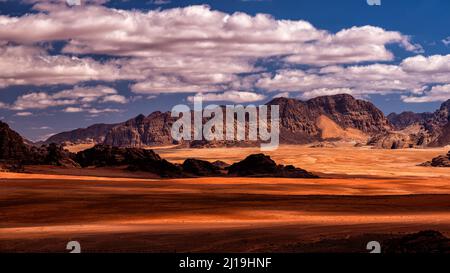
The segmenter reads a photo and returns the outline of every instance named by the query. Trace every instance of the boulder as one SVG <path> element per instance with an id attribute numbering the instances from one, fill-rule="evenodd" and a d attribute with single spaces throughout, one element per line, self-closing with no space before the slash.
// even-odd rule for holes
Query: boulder
<path id="1" fill-rule="evenodd" d="M 220 168 L 207 161 L 195 159 L 189 158 L 191 159 L 186 159 L 182 165 L 182 168 L 184 172 L 197 176 L 216 176 L 221 175 Z"/>
<path id="2" fill-rule="evenodd" d="M 255 154 L 249 156 L 245 159 L 228 167 L 228 175 L 232 176 L 251 177 L 276 177 L 299 178 L 317 178 L 317 176 L 305 170 L 295 167 L 291 165 L 288 166 L 278 165 L 269 156 L 262 154 Z"/>
<path id="3" fill-rule="evenodd" d="M 419 166 L 436 167 L 450 167 L 450 151 L 445 155 L 439 156 L 435 158 L 430 161 L 424 163 Z"/>

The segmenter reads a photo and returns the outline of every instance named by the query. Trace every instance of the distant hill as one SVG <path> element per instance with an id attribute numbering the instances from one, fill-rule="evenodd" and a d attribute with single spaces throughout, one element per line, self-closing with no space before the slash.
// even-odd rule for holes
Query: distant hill
<path id="1" fill-rule="evenodd" d="M 177 119 L 170 116 L 170 112 L 158 112 L 153 113 L 148 116 L 140 115 L 123 123 L 116 125 L 109 130 L 105 137 L 104 144 L 113 146 L 128 147 L 137 147 L 149 145 L 170 145 L 174 142 L 171 136 L 171 131 L 172 125 Z"/>
<path id="2" fill-rule="evenodd" d="M 392 113 L 387 116 L 388 119 L 394 127 L 394 128 L 398 130 L 402 130 L 412 125 L 417 124 L 421 124 L 426 122 L 430 119 L 433 118 L 434 114 L 432 113 L 416 113 L 408 111 L 407 112 L 403 112 L 399 114 L 395 113 Z"/>
<path id="3" fill-rule="evenodd" d="M 450 99 L 442 104 L 440 108 L 433 113 L 421 113 L 405 112 L 398 114 L 393 113 L 387 116 L 389 120 L 396 130 L 393 134 L 392 131 L 389 136 L 385 135 L 383 141 L 388 143 L 397 141 L 398 146 L 402 147 L 407 146 L 411 147 L 420 146 L 424 147 L 428 146 L 434 147 L 450 145 Z"/>
<path id="4" fill-rule="evenodd" d="M 86 128 L 76 129 L 71 131 L 59 133 L 52 136 L 43 142 L 47 144 L 53 143 L 62 144 L 69 143 L 73 144 L 92 143 L 101 143 L 104 141 L 106 134 L 117 124 L 95 124 Z"/>

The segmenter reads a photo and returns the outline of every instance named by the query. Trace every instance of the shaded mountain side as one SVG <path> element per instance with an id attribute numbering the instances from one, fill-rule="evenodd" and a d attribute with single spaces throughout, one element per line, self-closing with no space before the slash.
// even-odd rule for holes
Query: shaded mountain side
<path id="1" fill-rule="evenodd" d="M 24 143 L 24 139 L 16 132 L 14 130 L 10 129 L 9 125 L 0 121 L 0 160 L 5 161 L 12 161 L 10 160 L 18 161 L 22 161 L 28 158 L 30 154 L 29 151 L 29 147 Z"/>
<path id="2" fill-rule="evenodd" d="M 425 129 L 429 134 L 429 146 L 442 146 L 449 145 L 450 142 L 445 142 L 445 140 L 449 139 L 449 135 L 450 111 L 450 99 L 441 105 L 440 109 L 435 112 L 433 118 L 428 122 L 424 124 Z"/>
<path id="3" fill-rule="evenodd" d="M 441 130 L 441 132 L 437 139 L 430 143 L 430 146 L 435 147 L 441 147 L 443 146 L 450 145 L 450 122 L 448 122 Z"/>
<path id="4" fill-rule="evenodd" d="M 86 128 L 82 128 L 66 132 L 59 133 L 52 136 L 45 140 L 44 144 L 56 143 L 57 144 L 76 144 L 93 143 L 97 144 L 99 143 L 103 143 L 106 135 L 116 124 L 95 124 Z"/>

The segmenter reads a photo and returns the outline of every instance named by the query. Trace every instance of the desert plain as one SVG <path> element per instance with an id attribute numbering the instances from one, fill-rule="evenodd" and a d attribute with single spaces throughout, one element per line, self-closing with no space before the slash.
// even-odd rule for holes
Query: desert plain
<path id="1" fill-rule="evenodd" d="M 275 151 L 267 152 L 277 163 L 299 167 L 319 175 L 319 179 L 255 178 L 237 178 L 233 177 L 166 179 L 156 178 L 144 173 L 132 173 L 124 170 L 103 168 L 73 169 L 45 166 L 29 166 L 26 173 L 0 173 L 0 252 L 67 252 L 66 243 L 73 240 L 80 242 L 83 252 L 329 252 L 337 251 L 366 252 L 366 242 L 390 235 L 411 233 L 426 230 L 435 230 L 450 237 L 450 169 L 423 167 L 417 165 L 447 152 L 449 148 L 385 150 L 343 145 L 333 148 L 314 148 L 298 145 L 284 145 Z M 228 148 L 184 149 L 173 147 L 159 147 L 154 150 L 162 157 L 174 163 L 180 163 L 188 157 L 212 161 L 219 160 L 229 163 L 236 162 L 251 154 L 260 153 L 259 148 Z M 322 244 L 327 241 L 336 243 Z"/>

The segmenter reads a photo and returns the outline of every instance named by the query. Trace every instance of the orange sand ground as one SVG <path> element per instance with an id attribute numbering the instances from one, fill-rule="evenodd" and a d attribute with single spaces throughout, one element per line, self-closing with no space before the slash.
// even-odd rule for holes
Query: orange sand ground
<path id="1" fill-rule="evenodd" d="M 155 179 L 144 173 L 129 173 L 123 170 L 101 169 L 73 170 L 47 167 L 31 167 L 32 174 L 0 173 L 0 251 L 54 251 L 65 252 L 65 244 L 71 240 L 79 240 L 84 251 L 147 251 L 152 252 L 195 251 L 236 252 L 267 251 L 278 245 L 316 241 L 326 238 L 347 238 L 363 234 L 413 232 L 432 228 L 450 236 L 450 169 L 420 167 L 416 165 L 448 151 L 443 149 L 409 150 L 377 150 L 345 146 L 337 148 L 309 148 L 305 146 L 283 146 L 276 151 L 268 153 L 279 163 L 296 165 L 320 175 L 321 179 L 235 178 Z M 188 157 L 210 160 L 221 160 L 230 163 L 240 160 L 250 154 L 259 152 L 258 148 L 198 149 L 177 149 L 172 147 L 156 149 L 161 156 L 173 162 L 180 162 Z"/>

